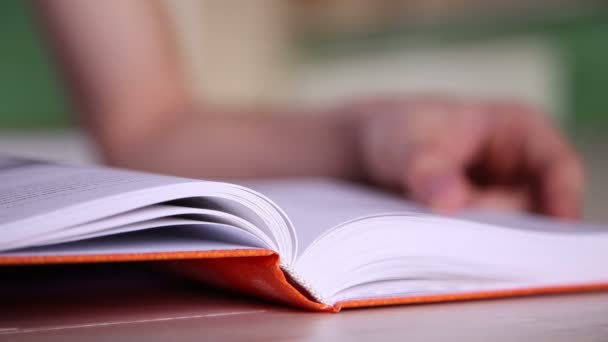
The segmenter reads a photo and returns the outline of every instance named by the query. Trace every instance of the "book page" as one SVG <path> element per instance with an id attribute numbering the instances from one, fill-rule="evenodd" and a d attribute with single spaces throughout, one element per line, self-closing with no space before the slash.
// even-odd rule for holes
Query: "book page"
<path id="1" fill-rule="evenodd" d="M 19 256 L 43 256 L 88 255 L 152 253 L 202 251 L 235 250 L 261 248 L 265 247 L 260 241 L 244 232 L 231 226 L 213 223 L 181 222 L 173 227 L 169 221 L 158 228 L 96 238 L 53 245 L 29 248 L 2 253 L 2 256 L 14 257 Z"/>
<path id="2" fill-rule="evenodd" d="M 562 220 L 547 218 L 549 217 L 528 213 L 511 213 L 488 210 L 482 210 L 468 209 L 457 215 L 457 217 L 467 220 L 484 223 L 521 230 L 545 232 L 566 233 L 574 234 L 579 233 L 608 232 L 607 228 L 598 224 L 569 220 Z"/>
<path id="3" fill-rule="evenodd" d="M 67 226 L 97 219 L 120 212 L 123 206 L 119 200 L 86 210 L 74 210 L 68 215 L 59 215 L 58 210 L 87 203 L 93 204 L 99 200 L 165 185 L 184 183 L 182 179 L 107 168 L 98 168 L 69 166 L 17 159 L 0 158 L 0 244 L 30 235 L 40 233 L 35 228 L 50 230 L 58 227 Z M 133 200 L 125 196 L 124 201 Z"/>
<path id="4" fill-rule="evenodd" d="M 267 196 L 276 203 L 287 213 L 295 228 L 298 241 L 300 254 L 315 240 L 332 228 L 358 218 L 366 217 L 386 213 L 424 213 L 425 209 L 397 194 L 391 194 L 378 189 L 365 187 L 360 185 L 338 180 L 318 178 L 304 178 L 298 179 L 266 180 L 242 182 L 243 185 L 251 188 Z"/>
<path id="5" fill-rule="evenodd" d="M 101 235 L 118 233 L 133 228 L 154 229 L 154 224 L 140 225 L 149 216 L 160 219 L 177 215 L 187 215 L 192 219 L 203 222 L 228 224 L 258 238 L 255 246 L 259 246 L 259 241 L 264 241 L 266 247 L 278 252 L 289 262 L 295 258 L 296 242 L 292 227 L 282 211 L 266 198 L 252 190 L 228 183 L 190 179 L 103 167 L 72 166 L 18 159 L 0 158 L 0 252 Z M 133 211 L 147 207 L 147 215 L 136 215 Z M 174 210 L 163 210 L 161 203 L 169 204 Z M 119 223 L 121 217 L 130 222 Z"/>
<path id="6" fill-rule="evenodd" d="M 174 177 L 162 176 L 108 168 L 97 168 L 70 166 L 18 159 L 6 159 L 0 158 L 0 221 L 0 225 L 48 212 L 72 204 L 156 186 L 182 182 L 185 180 Z"/>
<path id="7" fill-rule="evenodd" d="M 563 221 L 526 214 L 501 214 L 493 212 L 469 210 L 453 216 L 436 215 L 398 195 L 393 195 L 371 188 L 341 181 L 316 179 L 301 179 L 263 182 L 248 184 L 278 203 L 287 213 L 293 221 L 301 247 L 299 256 L 294 268 L 297 275 L 307 281 L 329 304 L 337 301 L 367 298 L 394 297 L 518 289 L 567 285 L 608 283 L 608 275 L 599 260 L 604 260 L 608 254 L 608 229 L 590 225 Z"/>
<path id="8" fill-rule="evenodd" d="M 316 239 L 334 227 L 359 218 L 395 213 L 422 216 L 426 215 L 441 216 L 399 194 L 386 192 L 380 189 L 339 180 L 319 178 L 303 178 L 299 179 L 264 180 L 244 182 L 243 184 L 264 194 L 284 209 L 296 228 L 301 253 Z M 606 228 L 599 225 L 572 221 L 563 221 L 526 213 L 508 213 L 484 210 L 466 209 L 449 217 L 470 221 L 523 230 L 572 233 L 597 232 L 607 232 Z"/>

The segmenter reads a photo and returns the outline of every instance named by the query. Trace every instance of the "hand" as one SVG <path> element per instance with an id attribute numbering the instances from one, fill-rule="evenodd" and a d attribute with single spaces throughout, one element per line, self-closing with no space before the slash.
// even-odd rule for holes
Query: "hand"
<path id="1" fill-rule="evenodd" d="M 349 107 L 359 114 L 358 139 L 364 171 L 368 179 L 381 186 L 397 187 L 416 200 L 427 205 L 440 212 L 449 213 L 465 207 L 478 207 L 513 210 L 529 210 L 563 218 L 576 218 L 580 216 L 584 173 L 579 157 L 554 127 L 545 115 L 528 107 L 516 105 L 483 103 L 479 104 L 463 103 L 446 100 L 437 101 L 427 100 L 408 102 L 387 99 Z"/>

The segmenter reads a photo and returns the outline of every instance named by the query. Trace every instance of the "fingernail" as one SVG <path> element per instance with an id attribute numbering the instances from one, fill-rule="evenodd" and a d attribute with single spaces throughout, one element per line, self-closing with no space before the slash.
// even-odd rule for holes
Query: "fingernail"
<path id="1" fill-rule="evenodd" d="M 457 209 L 460 205 L 461 199 L 458 189 L 457 175 L 447 173 L 433 179 L 428 189 L 427 194 L 429 200 L 428 202 L 433 209 L 439 212 L 446 213 L 450 213 Z"/>
<path id="2" fill-rule="evenodd" d="M 444 173 L 433 177 L 426 192 L 427 198 L 431 200 L 442 195 L 444 193 L 449 190 L 449 188 L 453 185 L 455 178 L 452 174 L 448 173 Z"/>

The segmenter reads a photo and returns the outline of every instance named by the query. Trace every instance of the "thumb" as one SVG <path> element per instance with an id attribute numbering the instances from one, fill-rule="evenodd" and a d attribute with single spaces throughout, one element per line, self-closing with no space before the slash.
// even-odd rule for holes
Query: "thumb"
<path id="1" fill-rule="evenodd" d="M 406 163 L 404 179 L 404 188 L 413 199 L 431 207 L 432 209 L 442 213 L 451 213 L 467 205 L 472 195 L 472 189 L 466 178 L 465 171 L 462 165 L 446 154 L 431 150 L 421 150 L 413 154 Z"/>

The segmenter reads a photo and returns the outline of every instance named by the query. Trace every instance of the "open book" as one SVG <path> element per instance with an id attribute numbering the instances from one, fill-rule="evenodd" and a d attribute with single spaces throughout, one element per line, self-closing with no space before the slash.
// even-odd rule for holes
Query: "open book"
<path id="1" fill-rule="evenodd" d="M 470 212 L 454 218 L 433 215 L 395 195 L 340 181 L 320 179 L 291 179 L 253 182 L 242 185 L 180 178 L 107 168 L 70 166 L 16 159 L 0 158 L 0 265 L 16 265 L 134 261 L 158 261 L 167 267 L 210 284 L 267 298 L 314 310 L 336 311 L 340 308 L 471 299 L 558 292 L 608 289 L 608 232 L 601 228 L 526 216 L 511 216 Z"/>

